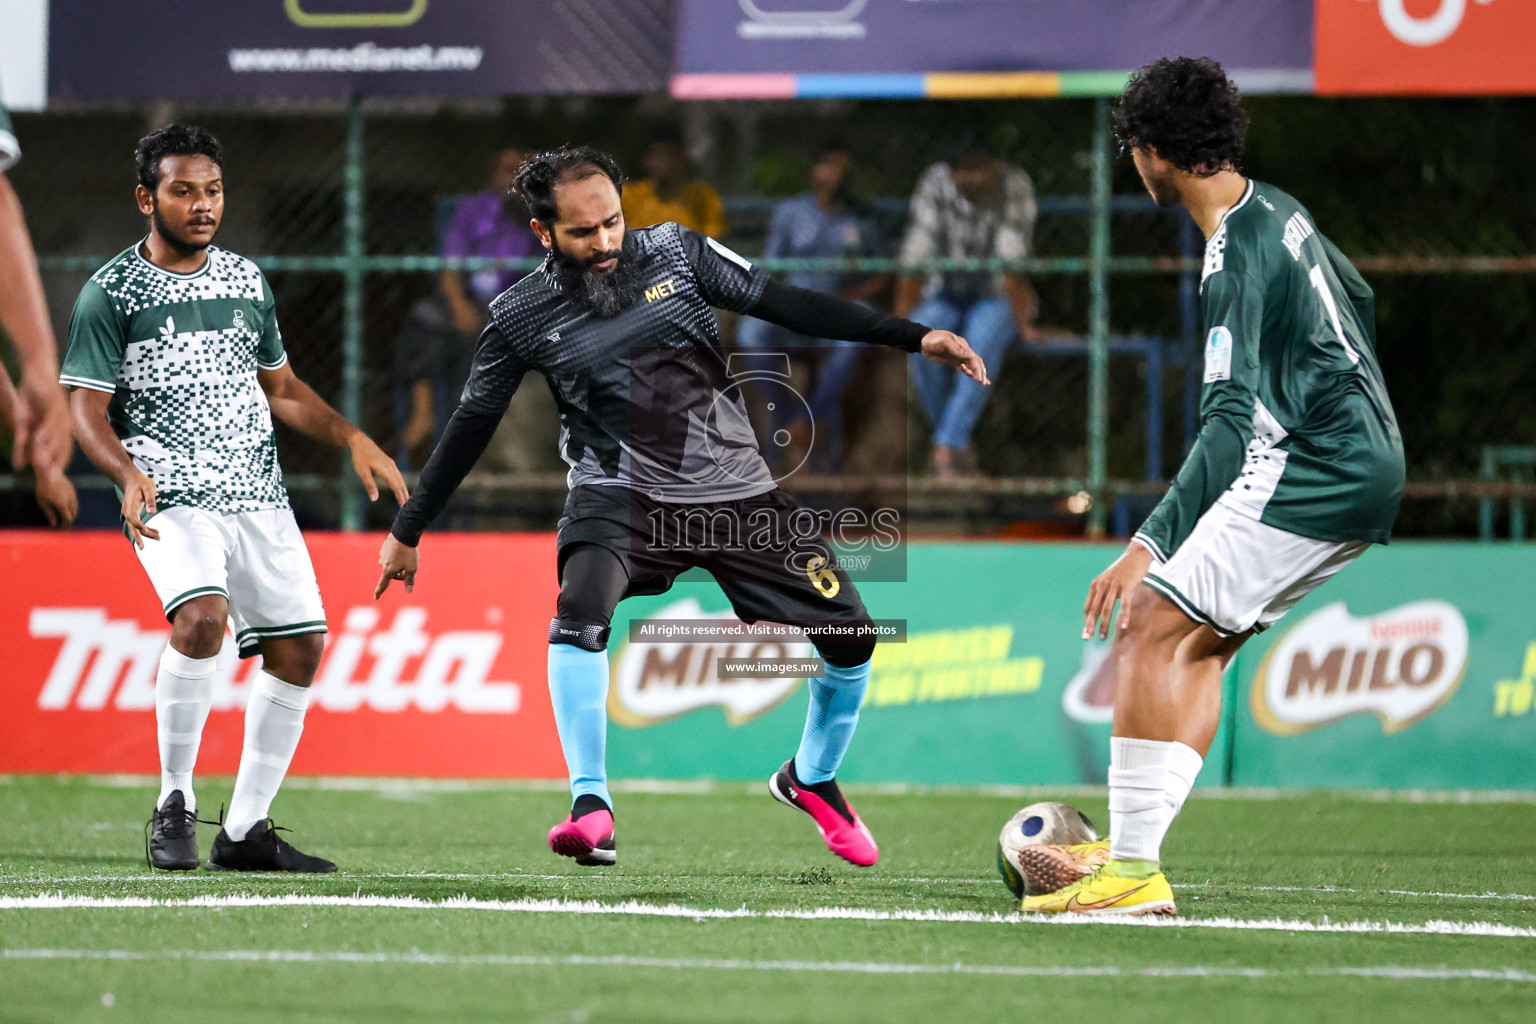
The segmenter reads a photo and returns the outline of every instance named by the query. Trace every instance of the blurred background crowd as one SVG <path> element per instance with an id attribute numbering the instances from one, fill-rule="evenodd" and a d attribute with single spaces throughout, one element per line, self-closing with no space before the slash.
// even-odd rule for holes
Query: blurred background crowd
<path id="1" fill-rule="evenodd" d="M 729 350 L 779 354 L 804 406 L 756 409 L 765 450 L 798 494 L 904 476 L 915 530 L 948 535 L 1082 535 L 1086 517 L 1090 214 L 1089 175 L 1097 108 L 1092 100 L 693 102 L 645 96 L 366 101 L 360 140 L 350 139 L 346 102 L 297 100 L 280 109 L 159 103 L 14 115 L 26 157 L 9 174 L 26 206 L 61 344 L 72 300 L 92 268 L 143 235 L 131 198 L 133 142 L 148 129 L 174 118 L 209 127 L 227 146 L 228 211 L 218 243 L 262 261 L 277 294 L 279 316 L 295 368 L 338 405 L 350 378 L 356 417 L 409 468 L 418 469 L 453 407 L 490 300 L 543 257 L 508 183 L 532 150 L 576 141 L 610 149 L 626 168 L 625 214 L 631 228 L 674 219 L 767 264 L 790 281 L 965 334 L 993 370 L 989 390 L 903 354 L 795 336 L 752 318 L 721 317 Z M 1454 480 L 1529 478 L 1536 419 L 1524 398 L 1536 383 L 1536 317 L 1529 274 L 1509 266 L 1531 250 L 1517 225 L 1536 223 L 1530 179 L 1536 110 L 1524 100 L 1395 100 L 1386 119 L 1373 100 L 1255 97 L 1247 170 L 1296 194 L 1377 288 L 1382 358 L 1402 419 L 1413 481 L 1400 530 L 1411 536 L 1509 530 L 1509 506 L 1457 496 Z M 1156 209 L 1123 160 L 1113 170 L 1107 438 L 1108 530 L 1134 529 L 1197 428 L 1199 234 L 1181 212 Z M 562 490 L 556 411 L 543 382 L 530 375 L 479 471 L 454 508 L 455 525 L 545 529 L 555 522 Z M 333 454 L 279 430 L 300 521 L 323 527 L 344 520 Z M 79 463 L 83 525 L 113 526 L 116 503 Z M 349 144 L 360 142 L 361 251 L 347 250 Z M 346 260 L 366 265 L 358 311 L 343 301 Z M 7 523 L 37 520 L 30 498 L 0 492 Z M 344 354 L 351 315 L 361 357 L 350 368 Z"/>

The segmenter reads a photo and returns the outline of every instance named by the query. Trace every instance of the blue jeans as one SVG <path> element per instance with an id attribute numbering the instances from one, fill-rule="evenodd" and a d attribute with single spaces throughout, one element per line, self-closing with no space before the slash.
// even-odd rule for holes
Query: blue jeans
<path id="1" fill-rule="evenodd" d="M 818 437 L 818 446 L 828 460 L 828 468 L 834 470 L 840 465 L 843 424 L 842 400 L 864 354 L 860 343 L 838 340 L 808 338 L 757 318 L 743 317 L 737 327 L 737 344 L 742 351 L 786 350 L 789 354 L 822 351 L 826 354 L 819 364 L 814 387 L 806 402 Z M 797 410 L 779 402 L 771 414 L 771 429 L 775 431 L 788 427 L 795 421 Z"/>
<path id="2" fill-rule="evenodd" d="M 910 356 L 914 385 L 933 431 L 933 443 L 952 448 L 968 448 L 971 434 L 989 396 L 989 390 L 959 371 L 933 362 L 918 353 Z M 959 303 L 937 296 L 925 301 L 909 317 L 933 329 L 951 331 L 964 337 L 985 362 L 990 376 L 997 378 L 1003 353 L 1017 334 L 1008 302 L 1001 298 L 983 298 Z"/>

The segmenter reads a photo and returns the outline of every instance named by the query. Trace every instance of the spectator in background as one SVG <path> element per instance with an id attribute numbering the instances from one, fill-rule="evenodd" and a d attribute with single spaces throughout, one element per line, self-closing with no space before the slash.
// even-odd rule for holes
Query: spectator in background
<path id="1" fill-rule="evenodd" d="M 67 404 L 59 379 L 58 354 L 32 245 L 19 198 L 5 173 L 21 156 L 6 108 L 0 105 L 0 323 L 18 355 L 21 372 L 20 388 L 14 386 L 5 367 L 0 365 L 0 426 L 11 434 L 13 468 L 19 471 L 30 465 L 36 473 L 36 498 L 51 525 L 71 526 L 78 511 L 78 497 L 65 473 L 73 448 Z"/>
<path id="2" fill-rule="evenodd" d="M 691 168 L 681 135 L 676 129 L 668 127 L 653 132 L 641 158 L 648 178 L 625 185 L 622 196 L 622 208 L 628 228 L 642 228 L 669 221 L 674 221 L 717 240 L 723 240 L 728 230 L 724 207 L 717 191 L 705 181 L 689 180 Z"/>
<path id="3" fill-rule="evenodd" d="M 922 174 L 910 203 L 908 228 L 899 252 L 904 265 L 935 258 L 1019 259 L 1028 256 L 1037 211 L 1032 183 L 1025 171 L 983 152 L 969 151 L 953 163 L 935 163 Z M 965 336 L 989 368 L 1000 369 L 1004 350 L 1016 336 L 1031 342 L 1039 340 L 1036 296 L 1026 277 L 1018 272 L 949 272 L 904 277 L 898 285 L 894 312 L 935 329 L 951 330 Z M 933 430 L 932 467 L 937 476 L 948 478 L 974 470 L 975 462 L 969 439 L 988 396 L 988 389 L 952 371 L 928 362 L 913 360 L 912 373 L 918 395 Z"/>
<path id="4" fill-rule="evenodd" d="M 524 275 L 524 271 L 488 269 L 472 271 L 443 270 L 437 291 L 416 303 L 406 327 L 397 340 L 396 371 L 400 392 L 396 400 L 401 422 L 398 461 L 405 467 L 413 450 L 437 437 L 458 400 L 479 333 L 484 328 L 490 301 Z M 542 256 L 542 251 L 531 229 L 529 213 L 510 192 L 510 186 L 526 154 L 520 148 L 506 147 L 495 156 L 487 188 L 458 202 L 442 238 L 440 252 L 444 258 Z"/>
<path id="5" fill-rule="evenodd" d="M 798 465 L 814 426 L 820 438 L 811 456 L 816 467 L 836 472 L 841 462 L 843 397 L 865 350 L 857 343 L 800 336 L 762 320 L 744 317 L 738 327 L 737 344 L 742 350 L 757 351 L 776 348 L 825 349 L 807 404 L 811 420 L 806 422 L 804 409 L 776 402 L 770 419 L 774 442 L 764 446 L 764 455 L 789 469 Z M 842 258 L 879 255 L 880 242 L 877 230 L 846 183 L 852 160 L 846 149 L 832 145 L 821 152 L 811 170 L 810 190 L 775 205 L 763 257 Z M 791 285 L 831 293 L 866 306 L 889 283 L 888 276 L 817 270 L 791 272 L 784 277 Z"/>

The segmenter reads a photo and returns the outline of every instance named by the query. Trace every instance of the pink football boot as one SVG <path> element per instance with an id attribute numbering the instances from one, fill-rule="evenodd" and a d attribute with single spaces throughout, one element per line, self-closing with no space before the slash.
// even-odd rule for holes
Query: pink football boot
<path id="1" fill-rule="evenodd" d="M 810 815 L 827 846 L 833 853 L 858 866 L 870 866 L 878 862 L 879 850 L 870 832 L 843 797 L 834 780 L 816 784 L 819 794 L 802 785 L 794 776 L 794 763 L 792 758 L 769 778 L 769 790 L 776 800 Z"/>
<path id="2" fill-rule="evenodd" d="M 608 866 L 616 863 L 616 850 L 613 814 L 606 810 L 588 812 L 577 819 L 569 817 L 548 832 L 549 847 L 557 854 L 573 858 L 579 866 Z"/>

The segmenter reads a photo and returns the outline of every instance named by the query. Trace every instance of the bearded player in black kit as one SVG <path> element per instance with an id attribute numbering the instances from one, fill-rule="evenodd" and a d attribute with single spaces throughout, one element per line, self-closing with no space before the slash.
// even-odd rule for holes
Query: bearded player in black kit
<path id="1" fill-rule="evenodd" d="M 613 158 L 587 146 L 543 152 L 523 164 L 514 184 L 549 255 L 542 267 L 494 299 L 462 399 L 381 549 L 377 598 L 395 578 L 413 590 L 421 537 L 486 447 L 526 370 L 544 374 L 559 405 L 570 490 L 558 531 L 560 593 L 549 631 L 549 687 L 573 795 L 572 813 L 548 833 L 551 850 L 585 865 L 615 864 L 613 805 L 606 783 L 607 644 L 614 607 L 626 596 L 663 593 L 682 570 L 701 566 L 715 576 L 742 622 L 778 622 L 803 629 L 825 662 L 825 675 L 810 682 L 810 707 L 800 748 L 768 781 L 773 797 L 810 815 L 830 850 L 856 865 L 875 864 L 879 848 L 833 779 L 857 724 L 875 644 L 874 627 L 853 584 L 826 549 L 785 527 L 796 514 L 810 515 L 778 488 L 760 452 L 741 398 L 724 394 L 730 385 L 713 306 L 756 317 L 805 335 L 860 341 L 917 352 L 989 384 L 982 361 L 958 335 L 874 312 L 830 295 L 782 284 L 726 246 L 672 222 L 627 232 L 620 201 L 623 177 Z"/>

